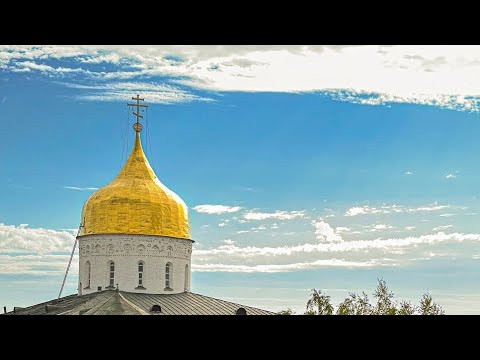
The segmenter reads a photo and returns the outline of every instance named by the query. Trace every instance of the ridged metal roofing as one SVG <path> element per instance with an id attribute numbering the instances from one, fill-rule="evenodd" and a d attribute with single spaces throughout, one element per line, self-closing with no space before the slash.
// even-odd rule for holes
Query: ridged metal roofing
<path id="1" fill-rule="evenodd" d="M 188 292 L 176 294 L 151 294 L 133 293 L 111 290 L 106 290 L 81 296 L 72 295 L 28 307 L 17 309 L 5 315 L 151 315 L 235 315 L 237 310 L 241 307 L 245 309 L 248 315 L 273 315 L 273 312 L 260 309 L 202 295 Z M 161 306 L 161 312 L 151 312 L 153 304 Z"/>

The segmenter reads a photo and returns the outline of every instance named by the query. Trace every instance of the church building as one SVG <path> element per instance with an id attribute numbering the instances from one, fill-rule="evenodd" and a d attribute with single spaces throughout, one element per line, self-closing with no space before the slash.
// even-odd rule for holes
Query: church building
<path id="1" fill-rule="evenodd" d="M 190 315 L 268 315 L 272 312 L 197 294 L 191 292 L 191 261 L 193 241 L 190 234 L 188 208 L 179 196 L 162 184 L 149 164 L 142 148 L 141 136 L 140 109 L 147 106 L 139 103 L 144 100 L 137 95 L 135 104 L 128 104 L 137 109 L 133 112 L 137 119 L 133 127 L 135 134 L 133 149 L 120 172 L 113 181 L 91 195 L 83 206 L 79 230 L 76 239 L 79 249 L 79 264 L 78 293 L 24 308 L 17 307 L 7 314 L 100 315 Z"/>

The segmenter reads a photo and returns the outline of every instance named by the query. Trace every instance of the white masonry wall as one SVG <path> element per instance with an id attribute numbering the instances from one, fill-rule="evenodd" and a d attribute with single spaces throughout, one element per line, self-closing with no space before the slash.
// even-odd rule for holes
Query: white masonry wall
<path id="1" fill-rule="evenodd" d="M 169 294 L 190 291 L 192 241 L 187 239 L 181 239 L 157 236 L 110 234 L 88 235 L 79 237 L 79 278 L 78 293 L 81 295 L 109 288 L 110 264 L 113 260 L 115 265 L 114 278 L 114 286 L 123 291 L 154 294 Z M 143 288 L 139 287 L 138 265 L 141 260 L 144 264 L 143 281 Z M 170 290 L 165 285 L 166 263 L 171 263 L 170 278 Z M 88 284 L 88 269 L 87 262 L 90 262 L 90 284 Z"/>

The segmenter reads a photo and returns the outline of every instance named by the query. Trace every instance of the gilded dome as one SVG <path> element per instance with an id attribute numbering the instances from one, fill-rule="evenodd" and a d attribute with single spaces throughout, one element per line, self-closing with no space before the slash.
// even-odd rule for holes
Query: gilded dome
<path id="1" fill-rule="evenodd" d="M 188 211 L 187 207 L 180 197 L 160 182 L 148 162 L 143 151 L 140 139 L 140 132 L 137 131 L 133 149 L 123 168 L 115 179 L 107 185 L 94 193 L 83 206 L 81 222 L 83 226 L 79 235 L 102 234 L 135 234 L 164 236 L 189 239 L 189 230 Z"/>

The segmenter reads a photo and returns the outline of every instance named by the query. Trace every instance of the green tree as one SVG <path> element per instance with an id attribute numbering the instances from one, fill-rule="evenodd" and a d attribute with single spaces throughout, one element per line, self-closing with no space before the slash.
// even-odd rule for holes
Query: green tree
<path id="1" fill-rule="evenodd" d="M 360 295 L 353 293 L 349 293 L 349 295 L 343 302 L 339 304 L 336 314 L 339 315 L 412 315 L 416 314 L 427 315 L 444 315 L 445 313 L 442 307 L 433 301 L 432 296 L 428 293 L 424 294 L 421 300 L 419 306 L 413 305 L 411 302 L 403 300 L 398 304 L 394 299 L 394 294 L 388 288 L 384 279 L 378 279 L 378 285 L 373 295 L 377 300 L 375 305 L 370 304 L 367 294 L 364 292 Z M 330 297 L 325 294 L 320 290 L 312 289 L 312 293 L 306 307 L 305 315 L 333 315 L 333 305 L 331 304 Z M 280 312 L 277 314 L 292 314 L 291 308 Z"/>
<path id="2" fill-rule="evenodd" d="M 340 304 L 337 310 L 337 315 L 368 315 L 372 313 L 373 309 L 372 305 L 369 302 L 368 295 L 363 291 L 361 296 L 354 293 L 350 293 L 348 297 Z"/>
<path id="3" fill-rule="evenodd" d="M 401 301 L 401 302 L 397 311 L 397 315 L 414 315 L 417 308 L 417 307 L 411 304 L 410 302 L 406 301 Z"/>
<path id="4" fill-rule="evenodd" d="M 310 298 L 307 302 L 306 310 L 305 315 L 333 315 L 333 307 L 330 301 L 330 296 L 323 294 L 321 290 L 312 289 L 312 293 Z"/>
<path id="5" fill-rule="evenodd" d="M 279 311 L 275 314 L 279 315 L 294 315 L 294 313 L 292 309 L 288 308 L 287 309 Z"/>
<path id="6" fill-rule="evenodd" d="M 373 315 L 395 315 L 397 312 L 396 305 L 393 299 L 394 297 L 393 292 L 390 292 L 387 286 L 385 281 L 382 279 L 378 279 L 378 284 L 373 296 L 377 299 L 377 303 L 373 310 Z"/>
<path id="7" fill-rule="evenodd" d="M 419 308 L 420 315 L 444 315 L 445 313 L 442 307 L 434 302 L 431 295 L 429 293 L 425 293 L 420 301 L 420 305 Z"/>

